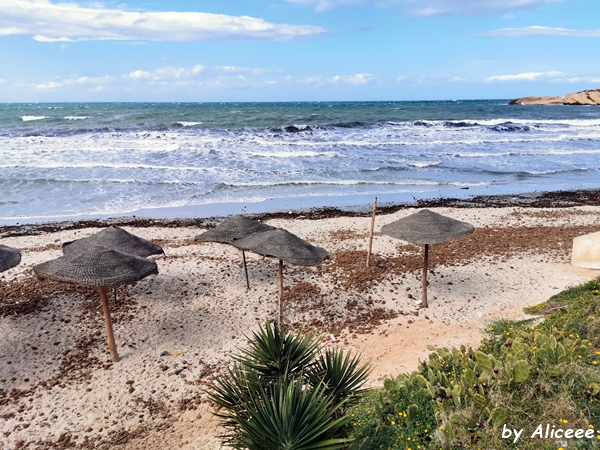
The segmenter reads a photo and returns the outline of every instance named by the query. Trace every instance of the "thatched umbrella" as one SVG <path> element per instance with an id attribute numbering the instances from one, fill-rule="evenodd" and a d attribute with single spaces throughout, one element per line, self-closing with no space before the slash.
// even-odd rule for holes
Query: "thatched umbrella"
<path id="1" fill-rule="evenodd" d="M 285 261 L 294 265 L 309 266 L 313 266 L 318 264 L 330 256 L 325 249 L 311 245 L 310 243 L 285 230 L 276 228 L 272 230 L 250 235 L 242 239 L 233 241 L 233 245 L 244 250 L 249 250 L 264 256 L 279 258 L 279 290 L 280 314 L 279 321 L 281 328 L 283 325 L 283 262 Z"/>
<path id="2" fill-rule="evenodd" d="M 244 216 L 238 215 L 226 219 L 219 225 L 193 238 L 205 242 L 215 242 L 219 243 L 232 244 L 234 240 L 238 240 L 246 237 L 252 234 L 259 233 L 275 229 L 275 228 L 266 224 L 252 220 Z M 248 291 L 250 288 L 245 253 L 242 249 L 243 264 L 247 283 Z"/>
<path id="3" fill-rule="evenodd" d="M 128 232 L 120 227 L 114 226 L 110 226 L 86 238 L 63 243 L 62 248 L 64 256 L 88 251 L 90 247 L 98 245 L 140 257 L 147 257 L 152 255 L 165 254 L 161 246 Z M 116 286 L 113 286 L 113 298 L 115 302 L 117 297 Z"/>
<path id="4" fill-rule="evenodd" d="M 424 244 L 424 261 L 422 281 L 423 288 L 422 307 L 428 307 L 427 298 L 427 276 L 428 254 L 429 245 L 441 243 L 461 237 L 473 233 L 475 229 L 471 224 L 453 219 L 425 209 L 386 225 L 381 228 L 381 233 L 388 236 L 399 239 L 418 244 Z"/>
<path id="5" fill-rule="evenodd" d="M 158 268 L 155 262 L 147 259 L 100 246 L 91 246 L 86 251 L 66 255 L 34 266 L 33 270 L 39 278 L 48 278 L 60 281 L 96 287 L 100 294 L 102 302 L 110 352 L 114 361 L 118 361 L 119 357 L 116 348 L 105 287 L 134 283 L 152 274 L 158 274 Z"/>
<path id="6" fill-rule="evenodd" d="M 0 272 L 3 272 L 12 268 L 16 266 L 20 263 L 21 259 L 21 255 L 20 251 L 14 248 L 0 244 Z"/>
<path id="7" fill-rule="evenodd" d="M 114 226 L 110 226 L 89 237 L 63 243 L 62 248 L 64 255 L 72 254 L 87 250 L 90 246 L 97 245 L 116 250 L 133 255 L 141 257 L 146 257 L 159 254 L 164 254 L 163 249 L 158 245 L 128 232 L 120 227 Z"/>

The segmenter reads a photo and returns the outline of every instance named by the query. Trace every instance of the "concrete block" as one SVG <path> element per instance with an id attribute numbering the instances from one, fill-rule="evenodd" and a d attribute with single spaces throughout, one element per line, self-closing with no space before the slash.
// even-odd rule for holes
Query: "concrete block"
<path id="1" fill-rule="evenodd" d="M 577 237 L 573 239 L 572 261 L 572 265 L 593 269 L 600 269 L 600 232 L 593 233 Z"/>

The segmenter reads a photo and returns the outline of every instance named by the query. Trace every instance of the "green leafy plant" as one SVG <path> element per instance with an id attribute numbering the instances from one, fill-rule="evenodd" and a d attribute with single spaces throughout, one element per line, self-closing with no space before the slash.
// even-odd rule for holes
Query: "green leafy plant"
<path id="1" fill-rule="evenodd" d="M 453 349 L 429 347 L 432 352 L 427 360 L 421 363 L 418 371 L 385 379 L 383 388 L 368 395 L 350 411 L 353 416 L 350 426 L 358 447 L 364 450 L 384 448 L 390 449 L 423 448 L 465 449 L 476 448 L 510 449 L 512 443 L 502 439 L 498 429 L 504 425 L 533 430 L 540 423 L 569 424 L 569 428 L 586 428 L 596 426 L 600 413 L 600 351 L 597 338 L 600 297 L 598 293 L 598 279 L 559 294 L 534 311 L 545 314 L 544 320 L 534 326 L 535 319 L 524 321 L 497 320 L 488 326 L 480 348 L 462 347 Z M 521 449 L 555 448 L 554 442 L 529 439 L 518 442 Z M 577 448 L 598 448 L 598 441 L 572 439 L 569 444 Z"/>
<path id="2" fill-rule="evenodd" d="M 322 343 L 315 333 L 311 333 L 304 335 L 299 331 L 295 334 L 282 332 L 276 322 L 272 324 L 267 321 L 264 328 L 260 327 L 258 332 L 253 332 L 253 338 L 249 339 L 248 347 L 239 349 L 239 354 L 232 357 L 244 367 L 256 370 L 261 376 L 269 378 L 295 378 L 302 372 L 308 371 L 322 348 Z"/>
<path id="3" fill-rule="evenodd" d="M 247 347 L 239 349 L 239 353 L 233 356 L 235 363 L 226 376 L 216 380 L 208 392 L 209 397 L 220 409 L 214 413 L 220 417 L 227 432 L 222 438 L 223 442 L 237 449 L 285 450 L 339 449 L 347 447 L 352 440 L 346 434 L 346 426 L 351 419 L 345 412 L 348 406 L 356 403 L 366 390 L 362 387 L 370 371 L 370 365 L 360 365 L 360 358 L 336 349 L 324 349 L 320 339 L 313 333 L 283 333 L 278 327 L 268 322 L 254 333 Z"/>
<path id="4" fill-rule="evenodd" d="M 308 372 L 308 376 L 310 383 L 314 386 L 324 382 L 325 389 L 325 393 L 332 396 L 336 401 L 345 403 L 344 407 L 349 407 L 356 403 L 365 390 L 361 388 L 365 381 L 371 371 L 371 365 L 368 363 L 360 367 L 360 358 L 349 353 L 344 354 L 343 350 L 328 349 L 318 357 Z"/>

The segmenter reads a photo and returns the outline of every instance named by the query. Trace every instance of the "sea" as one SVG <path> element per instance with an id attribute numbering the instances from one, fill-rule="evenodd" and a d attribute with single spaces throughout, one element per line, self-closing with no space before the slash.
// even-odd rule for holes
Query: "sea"
<path id="1" fill-rule="evenodd" d="M 415 199 L 600 188 L 600 107 L 545 105 L 510 105 L 508 100 L 451 101 L 226 103 L 46 103 L 0 104 L 0 224 L 133 215 L 152 217 L 196 217 L 319 207 L 367 207 L 377 196 L 380 203 L 410 202 Z"/>

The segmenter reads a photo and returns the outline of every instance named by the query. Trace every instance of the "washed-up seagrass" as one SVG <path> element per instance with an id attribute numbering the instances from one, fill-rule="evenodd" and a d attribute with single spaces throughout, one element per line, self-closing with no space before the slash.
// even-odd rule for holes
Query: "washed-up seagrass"
<path id="1" fill-rule="evenodd" d="M 73 241 L 64 243 L 62 247 L 63 254 L 67 255 L 86 251 L 94 245 L 98 245 L 140 257 L 145 257 L 164 253 L 163 249 L 158 245 L 128 232 L 120 227 L 114 226 L 110 226 L 91 236 Z"/>
<path id="2" fill-rule="evenodd" d="M 21 255 L 20 251 L 14 248 L 0 244 L 0 272 L 3 272 L 12 268 L 16 266 L 20 263 L 21 259 Z"/>

